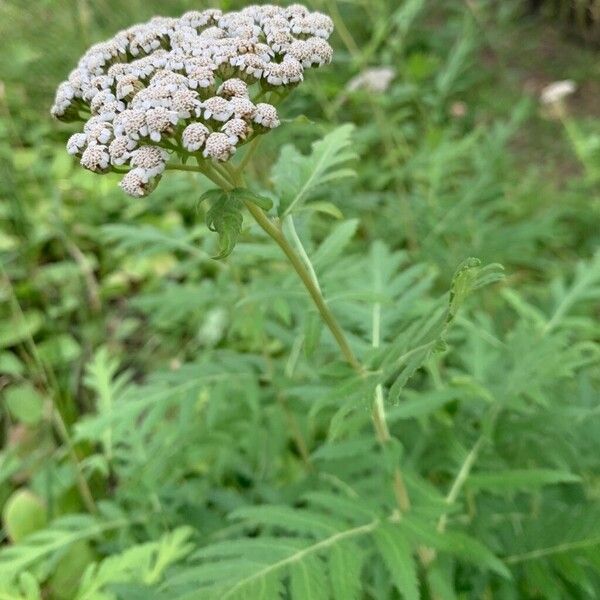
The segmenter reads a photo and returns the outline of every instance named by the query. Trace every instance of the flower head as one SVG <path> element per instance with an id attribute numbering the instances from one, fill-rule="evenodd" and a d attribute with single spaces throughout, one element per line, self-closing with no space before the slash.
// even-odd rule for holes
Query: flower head
<path id="1" fill-rule="evenodd" d="M 543 88 L 540 95 L 541 104 L 550 105 L 560 102 L 568 96 L 573 94 L 576 90 L 576 85 L 574 81 L 570 80 L 564 80 L 560 81 L 557 81 L 550 84 Z"/>
<path id="2" fill-rule="evenodd" d="M 332 50 L 326 40 L 334 29 L 330 17 L 295 3 L 285 8 L 267 4 L 249 6 L 241 10 L 225 13 L 216 9 L 187 12 L 179 18 L 157 17 L 119 32 L 112 39 L 93 45 L 82 57 L 77 66 L 59 86 L 51 112 L 54 117 L 68 121 L 87 119 L 82 132 L 73 134 L 67 142 L 67 152 L 80 158 L 81 166 L 98 173 L 129 168 L 120 185 L 125 192 L 135 197 L 144 196 L 153 190 L 170 158 L 187 160 L 192 153 L 197 161 L 228 161 L 235 152 L 237 146 L 280 125 L 279 115 L 271 100 L 276 90 L 278 98 L 304 80 L 305 69 L 331 62 Z M 257 104 L 258 96 L 267 100 Z"/>

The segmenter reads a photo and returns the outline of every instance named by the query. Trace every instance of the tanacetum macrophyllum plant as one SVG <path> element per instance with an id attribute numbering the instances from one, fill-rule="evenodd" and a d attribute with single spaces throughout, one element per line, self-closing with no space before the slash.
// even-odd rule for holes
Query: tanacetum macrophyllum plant
<path id="1" fill-rule="evenodd" d="M 358 331 L 348 332 L 339 323 L 324 295 L 314 266 L 294 226 L 293 217 L 311 188 L 348 175 L 347 163 L 355 156 L 349 149 L 351 126 L 342 126 L 314 145 L 309 157 L 285 148 L 278 164 L 278 216 L 268 215 L 273 203 L 247 188 L 243 173 L 263 134 L 280 125 L 277 104 L 302 82 L 306 71 L 332 61 L 332 49 L 327 41 L 334 27 L 331 18 L 295 3 L 285 8 L 269 5 L 247 7 L 238 12 L 224 13 L 218 10 L 191 11 L 178 18 L 156 18 L 118 33 L 113 39 L 93 46 L 58 90 L 52 114 L 63 121 L 84 121 L 83 130 L 69 137 L 67 151 L 78 158 L 83 167 L 97 173 L 122 173 L 121 188 L 133 198 L 150 195 L 168 170 L 197 171 L 218 186 L 202 196 L 211 203 L 206 215 L 208 227 L 219 234 L 219 259 L 231 253 L 242 230 L 244 208 L 281 249 L 302 282 L 347 366 L 342 369 L 341 399 L 354 398 L 352 408 L 368 398 L 375 434 L 389 467 L 386 484 L 394 503 L 378 515 L 357 506 L 355 515 L 350 508 L 354 499 L 312 498 L 328 511 L 339 512 L 340 520 L 329 527 L 302 527 L 289 510 L 254 514 L 267 530 L 290 527 L 298 538 L 245 538 L 236 546 L 208 546 L 199 557 L 207 561 L 206 576 L 190 576 L 197 589 L 208 589 L 214 598 L 274 598 L 291 568 L 292 587 L 309 589 L 320 580 L 320 567 L 312 559 L 336 548 L 338 579 L 346 568 L 348 577 L 359 577 L 360 567 L 353 558 L 354 538 L 369 536 L 392 575 L 394 584 L 405 598 L 416 599 L 419 593 L 413 556 L 417 556 L 423 570 L 431 569 L 439 552 L 471 554 L 501 576 L 507 569 L 481 544 L 446 532 L 447 504 L 439 503 L 416 516 L 431 515 L 427 529 L 405 517 L 415 511 L 409 485 L 401 464 L 401 444 L 390 433 L 385 410 L 386 397 L 398 398 L 399 391 L 433 353 L 444 350 L 444 335 L 469 292 L 502 277 L 498 264 L 482 268 L 476 259 L 469 259 L 457 269 L 448 295 L 403 331 L 382 335 L 382 306 L 377 299 L 373 306 L 369 341 L 357 344 Z M 403 283 L 383 246 L 373 246 L 373 273 L 374 296 L 389 282 Z M 462 470 L 447 500 L 448 506 L 456 499 L 467 473 Z M 308 580 L 298 579 L 293 566 L 306 563 Z M 177 597 L 178 579 L 164 597 Z M 210 566 L 216 561 L 231 561 L 230 568 Z M 307 592 L 301 599 L 328 597 Z M 343 584 L 334 597 L 345 598 Z M 337 532 L 348 518 L 347 528 Z"/>

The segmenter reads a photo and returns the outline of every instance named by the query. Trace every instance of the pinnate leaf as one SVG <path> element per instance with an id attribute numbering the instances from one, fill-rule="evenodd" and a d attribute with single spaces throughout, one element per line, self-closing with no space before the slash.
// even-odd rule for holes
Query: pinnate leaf
<path id="1" fill-rule="evenodd" d="M 280 215 L 289 214 L 300 207 L 321 186 L 353 175 L 354 171 L 346 166 L 347 162 L 353 159 L 355 155 L 351 148 L 351 135 L 354 127 L 348 123 L 337 128 L 325 136 L 322 140 L 315 142 L 309 155 L 303 155 L 292 145 L 284 146 L 276 163 L 273 168 L 272 177 L 276 192 L 280 198 L 279 211 Z"/>

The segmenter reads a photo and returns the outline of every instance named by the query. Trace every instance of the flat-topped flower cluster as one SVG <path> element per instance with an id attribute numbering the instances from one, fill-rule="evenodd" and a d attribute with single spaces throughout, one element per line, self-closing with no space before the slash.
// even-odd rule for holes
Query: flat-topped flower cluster
<path id="1" fill-rule="evenodd" d="M 280 96 L 303 80 L 304 69 L 330 63 L 333 51 L 327 41 L 334 25 L 328 16 L 295 4 L 284 8 L 271 5 L 250 6 L 238 12 L 223 13 L 215 9 L 188 12 L 179 18 L 158 17 L 120 32 L 113 39 L 91 46 L 65 81 L 59 86 L 51 112 L 56 118 L 67 121 L 85 120 L 83 131 L 72 135 L 67 144 L 68 152 L 80 158 L 81 165 L 94 172 L 126 171 L 120 185 L 126 193 L 136 197 L 144 196 L 154 188 L 171 155 L 187 160 L 192 157 L 200 161 L 227 161 L 240 145 L 280 124 L 276 106 L 265 101 Z"/>

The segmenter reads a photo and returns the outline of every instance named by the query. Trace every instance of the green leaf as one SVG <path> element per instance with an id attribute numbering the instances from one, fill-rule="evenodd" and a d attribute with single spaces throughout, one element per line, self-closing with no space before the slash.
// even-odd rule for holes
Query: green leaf
<path id="1" fill-rule="evenodd" d="M 481 261 L 476 258 L 468 258 L 459 265 L 454 274 L 451 286 L 447 322 L 452 321 L 468 295 L 473 291 L 480 288 L 503 279 L 503 267 L 495 263 L 481 267 Z"/>
<path id="2" fill-rule="evenodd" d="M 112 460 L 113 433 L 110 421 L 116 404 L 125 392 L 129 384 L 130 373 L 126 372 L 119 374 L 119 361 L 115 358 L 110 356 L 106 347 L 100 347 L 86 367 L 84 384 L 96 394 L 96 402 L 95 406 L 97 415 L 107 417 L 108 423 L 105 427 L 96 426 L 91 428 L 92 438 L 86 436 L 86 419 L 80 420 L 76 425 L 76 440 L 87 439 L 95 442 L 100 440 L 105 455 L 108 460 Z"/>
<path id="3" fill-rule="evenodd" d="M 302 212 L 312 213 L 314 212 L 323 214 L 328 215 L 336 219 L 342 219 L 343 215 L 342 211 L 334 204 L 330 202 L 324 201 L 314 201 L 307 205 L 301 206 L 295 211 L 299 213 Z"/>
<path id="4" fill-rule="evenodd" d="M 13 319 L 7 319 L 4 323 L 0 325 L 0 348 L 6 348 L 11 347 L 31 337 L 39 330 L 42 325 L 44 320 L 42 314 L 37 311 L 31 311 L 24 314 L 23 318 L 19 317 L 13 317 Z"/>
<path id="5" fill-rule="evenodd" d="M 269 211 L 272 207 L 273 203 L 271 199 L 267 197 L 258 195 L 250 190 L 245 188 L 234 188 L 230 193 L 241 201 L 249 201 L 255 204 L 265 211 Z"/>
<path id="6" fill-rule="evenodd" d="M 211 190 L 202 196 L 211 199 L 212 205 L 206 214 L 206 224 L 210 230 L 219 234 L 219 254 L 214 257 L 216 259 L 222 259 L 230 255 L 234 248 L 241 232 L 243 218 L 241 210 L 243 205 L 239 198 L 230 192 Z"/>
<path id="7" fill-rule="evenodd" d="M 401 526 L 414 544 L 425 545 L 447 554 L 458 557 L 471 563 L 485 567 L 507 578 L 511 577 L 510 572 L 501 560 L 497 557 L 482 543 L 465 533 L 453 531 L 440 532 L 431 524 L 414 515 L 405 515 L 402 520 Z"/>
<path id="8" fill-rule="evenodd" d="M 317 513 L 305 510 L 299 511 L 283 505 L 268 505 L 266 506 L 252 506 L 242 507 L 234 511 L 231 515 L 232 519 L 241 519 L 266 526 L 276 527 L 306 535 L 323 535 L 332 532 L 339 523 L 334 517 L 324 517 Z"/>
<path id="9" fill-rule="evenodd" d="M 311 312 L 307 314 L 304 327 L 304 347 L 305 355 L 309 358 L 313 355 L 318 346 L 321 335 L 323 329 L 322 322 L 318 314 Z"/>
<path id="10" fill-rule="evenodd" d="M 334 600 L 357 600 L 361 598 L 362 586 L 362 570 L 365 556 L 363 552 L 356 543 L 348 541 L 334 546 L 331 550 L 329 557 L 329 577 Z"/>
<path id="11" fill-rule="evenodd" d="M 293 146 L 287 145 L 282 148 L 279 159 L 275 164 L 272 171 L 272 178 L 276 192 L 280 198 L 279 213 L 282 217 L 296 210 L 322 186 L 331 182 L 354 175 L 354 171 L 344 166 L 349 161 L 353 159 L 355 155 L 351 148 L 351 136 L 353 129 L 353 125 L 345 124 L 332 131 L 321 140 L 313 144 L 310 155 L 303 155 Z"/>
<path id="12" fill-rule="evenodd" d="M 358 219 L 351 219 L 336 225 L 331 232 L 320 245 L 314 253 L 312 260 L 314 267 L 320 267 L 333 261 L 341 255 L 355 234 L 357 230 L 359 223 Z"/>
<path id="13" fill-rule="evenodd" d="M 397 11 L 393 15 L 392 20 L 397 28 L 399 36 L 403 37 L 407 35 L 413 23 L 425 6 L 425 0 L 407 0 L 401 4 Z"/>
<path id="14" fill-rule="evenodd" d="M 57 599 L 67 599 L 75 597 L 75 592 L 78 586 L 80 580 L 88 565 L 94 561 L 95 555 L 88 541 L 82 541 L 76 542 L 69 547 L 54 566 L 52 575 L 48 583 Z"/>
<path id="15" fill-rule="evenodd" d="M 0 352 L 0 374 L 13 375 L 22 375 L 25 369 L 23 364 L 16 355 L 9 351 L 4 352 Z"/>
<path id="16" fill-rule="evenodd" d="M 199 200 L 200 203 L 206 200 L 212 203 L 217 201 L 226 193 L 219 188 L 211 188 L 203 193 L 200 197 Z"/>
<path id="17" fill-rule="evenodd" d="M 389 410 L 387 418 L 390 423 L 399 420 L 423 417 L 436 411 L 447 404 L 463 397 L 465 390 L 447 389 L 433 391 L 416 393 L 406 390 L 404 394 L 409 397 L 404 400 L 400 400 L 400 403 Z"/>
<path id="18" fill-rule="evenodd" d="M 13 417 L 20 422 L 31 425 L 38 423 L 42 419 L 43 413 L 43 397 L 30 383 L 24 383 L 9 387 L 4 393 L 4 399 L 7 407 Z"/>
<path id="19" fill-rule="evenodd" d="M 77 341 L 70 334 L 62 334 L 51 337 L 37 345 L 38 354 L 44 363 L 55 367 L 66 366 L 78 358 L 81 353 L 81 348 Z"/>
<path id="20" fill-rule="evenodd" d="M 41 500 L 30 491 L 25 489 L 15 491 L 10 497 L 5 504 L 2 515 L 4 527 L 9 538 L 12 542 L 17 543 L 21 541 L 32 533 L 41 529 L 46 525 L 46 509 Z"/>
<path id="21" fill-rule="evenodd" d="M 28 535 L 21 543 L 10 546 L 5 546 L 0 549 L 0 580 L 5 576 L 9 577 L 22 572 L 32 564 L 56 553 L 63 552 L 77 541 L 93 538 L 107 531 L 126 527 L 130 524 L 130 520 L 121 518 L 106 522 L 99 522 L 88 515 L 71 514 L 55 521 L 43 528 Z M 41 512 L 37 504 L 37 511 Z"/>
<path id="22" fill-rule="evenodd" d="M 323 561 L 317 556 L 307 556 L 303 560 L 293 563 L 290 568 L 290 587 L 292 600 L 328 600 L 329 596 Z"/>
<path id="23" fill-rule="evenodd" d="M 569 472 L 549 469 L 514 469 L 488 473 L 479 473 L 471 474 L 465 485 L 473 490 L 483 490 L 497 492 L 501 493 L 508 492 L 534 490 L 544 486 L 563 483 L 575 483 L 580 482 L 580 478 L 574 474 Z"/>
<path id="24" fill-rule="evenodd" d="M 374 533 L 375 544 L 385 563 L 394 585 L 405 600 L 419 600 L 420 596 L 416 566 L 410 544 L 404 533 L 398 526 L 383 523 Z"/>
<path id="25" fill-rule="evenodd" d="M 20 587 L 23 591 L 25 595 L 25 600 L 42 600 L 43 596 L 39 585 L 37 580 L 30 572 L 25 572 L 20 574 L 18 578 L 18 582 Z"/>

